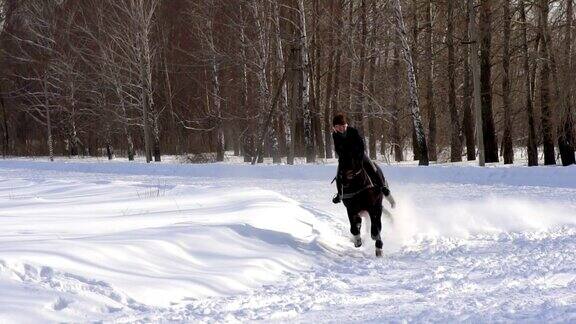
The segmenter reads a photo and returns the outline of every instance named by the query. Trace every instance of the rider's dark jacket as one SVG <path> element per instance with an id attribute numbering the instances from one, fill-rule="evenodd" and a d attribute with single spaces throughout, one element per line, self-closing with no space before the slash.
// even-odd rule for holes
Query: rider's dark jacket
<path id="1" fill-rule="evenodd" d="M 362 163 L 364 168 L 376 187 L 382 188 L 383 192 L 388 196 L 389 192 L 386 181 L 380 168 L 367 157 L 365 153 L 365 146 L 363 138 L 355 128 L 348 126 L 346 131 L 344 133 L 334 132 L 332 134 L 335 149 L 339 162 L 338 173 L 336 179 L 338 194 L 340 197 L 342 195 L 342 191 L 340 175 L 340 167 L 344 164 L 354 161 L 358 163 Z"/>
<path id="2" fill-rule="evenodd" d="M 348 126 L 346 132 L 343 133 L 335 132 L 332 133 L 333 140 L 336 153 L 338 156 L 339 162 L 345 161 L 349 161 L 353 159 L 357 161 L 363 160 L 365 147 L 363 139 L 355 128 Z"/>

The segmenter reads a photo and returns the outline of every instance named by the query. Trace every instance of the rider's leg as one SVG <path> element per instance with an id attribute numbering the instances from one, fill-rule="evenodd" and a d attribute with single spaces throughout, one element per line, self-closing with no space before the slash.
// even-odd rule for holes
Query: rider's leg
<path id="1" fill-rule="evenodd" d="M 380 167 L 375 162 L 374 165 L 375 165 L 377 174 L 380 180 L 383 184 L 382 189 L 383 194 L 384 192 L 384 196 L 389 196 L 390 194 L 390 192 L 387 181 L 386 180 Z"/>
<path id="2" fill-rule="evenodd" d="M 336 177 L 337 195 L 332 199 L 333 203 L 337 203 L 341 202 L 342 198 L 342 186 L 340 174 L 340 167 L 338 164 L 338 167 Z"/>
<path id="3" fill-rule="evenodd" d="M 382 187 L 382 191 L 384 195 L 384 197 L 390 204 L 391 208 L 395 208 L 396 204 L 395 200 L 392 195 L 388 186 L 388 184 L 386 180 L 383 175 L 383 173 L 380 167 L 376 164 L 377 171 L 381 178 L 384 184 L 384 187 Z"/>
<path id="4" fill-rule="evenodd" d="M 368 156 L 364 155 L 363 160 L 363 165 L 364 169 L 372 181 L 372 182 L 375 187 L 382 188 L 385 186 L 384 178 L 378 172 L 378 167 L 373 161 L 372 162 Z"/>

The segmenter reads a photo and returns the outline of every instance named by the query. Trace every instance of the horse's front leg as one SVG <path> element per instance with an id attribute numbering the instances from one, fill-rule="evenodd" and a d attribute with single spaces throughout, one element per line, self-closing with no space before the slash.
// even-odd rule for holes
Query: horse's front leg
<path id="1" fill-rule="evenodd" d="M 372 207 L 370 211 L 371 227 L 371 236 L 374 241 L 375 239 L 375 253 L 377 257 L 382 257 L 382 251 L 383 243 L 380 235 L 382 227 L 381 219 L 382 211 L 382 205 Z"/>
<path id="2" fill-rule="evenodd" d="M 349 208 L 347 208 L 347 212 L 350 224 L 350 231 L 353 236 L 353 240 L 355 247 L 360 247 L 362 244 L 361 235 L 360 237 L 361 222 L 362 222 L 361 218 L 357 212 Z"/>

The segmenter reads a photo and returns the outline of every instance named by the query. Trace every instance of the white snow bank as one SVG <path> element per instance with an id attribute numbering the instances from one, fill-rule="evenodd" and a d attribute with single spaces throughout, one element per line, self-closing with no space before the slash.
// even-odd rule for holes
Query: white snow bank
<path id="1" fill-rule="evenodd" d="M 282 278 L 284 274 L 308 268 L 312 262 L 312 253 L 321 249 L 317 221 L 311 213 L 299 207 L 297 203 L 274 192 L 253 188 L 226 189 L 202 188 L 180 185 L 158 188 L 127 181 L 81 181 L 46 177 L 36 178 L 10 178 L 3 172 L 0 176 L 0 227 L 0 322 L 19 322 L 23 320 L 79 321 L 122 313 L 137 312 L 152 307 L 167 307 L 174 303 L 210 296 L 226 296 L 248 291 Z"/>
<path id="2" fill-rule="evenodd" d="M 349 239 L 347 215 L 342 204 L 332 205 L 334 165 L 183 165 L 128 163 L 56 163 L 0 160 L 0 322 L 92 321 L 189 322 L 242 322 L 273 319 L 311 322 L 352 320 L 369 322 L 436 321 L 574 321 L 575 312 L 576 176 L 576 168 L 544 167 L 481 168 L 460 166 L 404 167 L 384 167 L 399 206 L 393 212 L 394 224 L 384 224 L 385 258 L 377 261 L 373 256 L 373 243 L 366 235 L 363 250 L 354 249 Z"/>
<path id="3" fill-rule="evenodd" d="M 318 165 L 257 165 L 216 163 L 212 164 L 154 164 L 117 162 L 103 161 L 99 163 L 65 162 L 54 163 L 43 161 L 1 160 L 0 168 L 7 169 L 31 169 L 49 171 L 80 172 L 131 175 L 227 178 L 277 179 L 294 180 L 318 180 L 331 181 L 336 171 L 336 164 Z M 545 167 L 486 167 L 439 165 L 432 165 L 427 167 L 407 166 L 388 166 L 380 163 L 387 178 L 392 183 L 398 184 L 413 183 L 449 183 L 491 185 L 531 186 L 576 188 L 576 166 L 562 167 L 557 166 Z"/>

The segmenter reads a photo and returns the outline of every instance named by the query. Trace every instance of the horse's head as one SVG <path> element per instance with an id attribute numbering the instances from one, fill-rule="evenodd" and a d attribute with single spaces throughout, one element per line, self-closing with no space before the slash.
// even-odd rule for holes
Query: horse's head
<path id="1" fill-rule="evenodd" d="M 357 177 L 362 177 L 363 173 L 362 162 L 354 159 L 347 159 L 340 162 L 340 169 L 342 180 L 346 183 L 351 183 L 355 181 L 353 180 L 359 178 Z"/>

